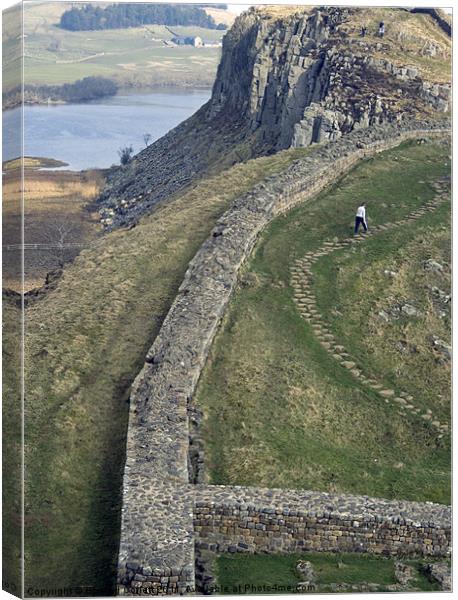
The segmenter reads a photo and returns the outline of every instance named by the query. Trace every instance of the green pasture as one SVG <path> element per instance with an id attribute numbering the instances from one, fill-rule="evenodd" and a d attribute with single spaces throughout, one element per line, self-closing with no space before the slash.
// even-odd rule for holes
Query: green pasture
<path id="1" fill-rule="evenodd" d="M 450 499 L 450 436 L 439 438 L 431 426 L 417 417 L 402 415 L 393 403 L 385 403 L 376 392 L 360 384 L 320 345 L 308 323 L 302 319 L 293 302 L 289 268 L 295 261 L 327 240 L 346 238 L 351 232 L 356 207 L 363 198 L 368 202 L 369 225 L 398 220 L 434 196 L 433 181 L 450 172 L 449 147 L 438 143 L 418 145 L 412 142 L 362 163 L 328 191 L 275 220 L 263 234 L 244 270 L 200 381 L 196 401 L 204 413 L 203 434 L 206 446 L 206 462 L 211 483 L 301 488 L 448 503 Z M 375 235 L 356 248 L 324 257 L 314 265 L 314 285 L 319 309 L 329 322 L 329 328 L 371 375 L 388 387 L 395 384 L 415 396 L 415 402 L 450 424 L 450 365 L 440 361 L 431 341 L 432 335 L 449 340 L 449 317 L 439 318 L 430 301 L 431 286 L 447 290 L 450 283 L 448 269 L 439 277 L 425 272 L 422 261 L 431 256 L 446 266 L 450 260 L 450 204 L 446 202 L 438 209 L 404 228 Z M 422 317 L 396 320 L 386 324 L 378 315 L 382 307 L 401 302 L 417 303 Z M 400 342 L 418 350 L 406 355 L 397 349 Z M 383 272 L 388 268 L 400 271 L 392 283 Z"/>

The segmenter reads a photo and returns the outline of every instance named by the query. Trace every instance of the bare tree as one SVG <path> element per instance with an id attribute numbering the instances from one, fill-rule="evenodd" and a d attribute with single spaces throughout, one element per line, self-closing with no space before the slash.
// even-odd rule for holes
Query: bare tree
<path id="1" fill-rule="evenodd" d="M 42 235 L 44 242 L 47 246 L 48 251 L 53 255 L 58 264 L 59 268 L 63 268 L 64 264 L 76 256 L 79 251 L 78 247 L 81 240 L 81 228 L 64 217 L 62 218 L 55 216 L 47 220 L 46 228 Z"/>
<path id="2" fill-rule="evenodd" d="M 144 133 L 143 136 L 143 140 L 145 144 L 145 147 L 148 147 L 150 143 L 152 136 L 150 133 Z"/>

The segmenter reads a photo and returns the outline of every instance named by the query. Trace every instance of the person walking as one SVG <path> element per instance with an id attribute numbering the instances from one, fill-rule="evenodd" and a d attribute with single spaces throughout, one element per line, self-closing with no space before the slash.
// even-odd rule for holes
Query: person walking
<path id="1" fill-rule="evenodd" d="M 384 22 L 380 22 L 379 27 L 379 35 L 382 39 L 384 36 L 385 30 L 385 26 Z"/>
<path id="2" fill-rule="evenodd" d="M 355 220 L 355 225 L 354 232 L 355 236 L 358 232 L 360 225 L 363 225 L 365 233 L 368 229 L 366 219 L 366 203 L 362 203 L 357 209 Z"/>

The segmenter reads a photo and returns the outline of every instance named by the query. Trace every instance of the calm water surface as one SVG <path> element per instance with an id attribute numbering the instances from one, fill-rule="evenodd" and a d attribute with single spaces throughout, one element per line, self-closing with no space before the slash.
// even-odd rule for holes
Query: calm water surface
<path id="1" fill-rule="evenodd" d="M 147 133 L 151 134 L 151 141 L 158 139 L 171 129 L 190 116 L 210 98 L 210 90 L 163 90 L 155 93 L 120 95 L 93 102 L 81 104 L 49 105 L 26 106 L 24 110 L 24 155 L 29 156 L 40 156 L 61 160 L 69 164 L 68 168 L 75 170 L 109 167 L 113 164 L 119 164 L 118 148 L 128 145 L 133 145 L 135 153 L 144 148 L 143 135 Z M 20 122 L 20 108 L 3 112 L 3 161 L 20 156 L 20 148 L 17 138 L 17 133 Z"/>

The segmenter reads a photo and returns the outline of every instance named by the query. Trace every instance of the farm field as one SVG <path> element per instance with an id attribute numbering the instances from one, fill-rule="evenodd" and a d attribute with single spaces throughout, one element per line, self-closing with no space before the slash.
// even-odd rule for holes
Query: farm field
<path id="1" fill-rule="evenodd" d="M 26 5 L 25 32 L 25 67 L 26 83 L 39 85 L 70 83 L 87 76 L 97 75 L 115 79 L 123 87 L 148 87 L 161 85 L 198 86 L 210 87 L 213 82 L 220 54 L 220 48 L 169 47 L 165 44 L 174 36 L 166 27 L 155 25 L 130 29 L 73 32 L 62 30 L 56 25 L 69 4 L 44 2 Z M 409 64 L 414 65 L 425 78 L 439 78 L 444 82 L 450 81 L 451 73 L 446 58 L 450 56 L 450 41 L 445 34 L 435 29 L 427 16 L 418 16 L 416 25 L 409 20 L 407 13 L 397 12 L 392 14 L 383 13 L 387 28 L 387 39 L 392 41 L 387 54 L 387 49 L 380 50 L 379 57 L 391 59 L 395 64 L 405 64 L 405 52 L 409 52 Z M 15 74 L 16 68 L 11 60 L 14 54 L 14 29 L 16 21 L 12 10 L 5 17 L 6 28 L 12 30 L 11 40 L 6 30 L 4 50 L 6 67 L 4 75 L 5 90 L 17 85 Z M 173 27 L 173 31 L 179 36 L 198 35 L 208 42 L 221 41 L 224 31 L 205 29 L 193 27 Z M 366 11 L 364 24 L 368 27 L 369 39 L 376 30 L 377 23 L 382 19 L 383 9 L 373 7 L 370 12 Z M 434 40 L 439 52 L 434 57 L 417 54 L 418 45 L 423 43 L 425 30 Z M 218 22 L 232 23 L 235 17 L 229 12 L 208 7 L 207 11 Z M 269 13 L 277 18 L 290 13 L 290 8 L 278 7 L 269 9 Z M 352 37 L 357 37 L 359 26 L 349 29 L 348 34 Z M 401 45 L 403 50 L 395 50 Z"/>
<path id="2" fill-rule="evenodd" d="M 200 381 L 196 402 L 204 413 L 203 436 L 206 443 L 206 462 L 210 483 L 308 489 L 365 494 L 370 496 L 450 503 L 450 433 L 438 435 L 430 423 L 380 398 L 376 390 L 362 384 L 321 345 L 311 325 L 301 316 L 293 300 L 290 269 L 305 253 L 319 249 L 326 240 L 341 240 L 350 234 L 356 206 L 363 199 L 368 201 L 369 226 L 397 221 L 435 197 L 434 181 L 450 172 L 450 148 L 442 143 L 410 144 L 389 151 L 356 167 L 332 189 L 274 221 L 264 233 L 243 274 Z M 312 267 L 312 284 L 317 304 L 331 334 L 347 349 L 364 373 L 368 371 L 384 389 L 396 385 L 415 398 L 419 408 L 450 426 L 450 362 L 436 347 L 435 340 L 450 343 L 450 306 L 438 304 L 439 289 L 444 299 L 450 291 L 450 203 L 445 201 L 437 209 L 400 228 L 380 232 L 354 247 L 320 258 Z M 424 267 L 428 259 L 439 263 L 441 270 L 433 273 Z M 414 312 L 399 310 L 404 305 L 413 306 Z"/>
<path id="3" fill-rule="evenodd" d="M 69 6 L 61 2 L 56 6 L 49 3 L 41 3 L 37 5 L 25 5 L 24 71 L 26 84 L 41 85 L 56 85 L 73 82 L 88 76 L 103 76 L 114 80 L 122 87 L 182 86 L 211 87 L 222 48 L 199 48 L 167 45 L 175 34 L 179 36 L 200 36 L 205 42 L 220 42 L 225 31 L 191 27 L 168 27 L 157 25 L 149 25 L 144 27 L 96 31 L 66 31 L 56 26 L 63 11 Z M 10 77 L 6 72 L 5 86 L 10 87 L 15 84 L 13 70 Z"/>

